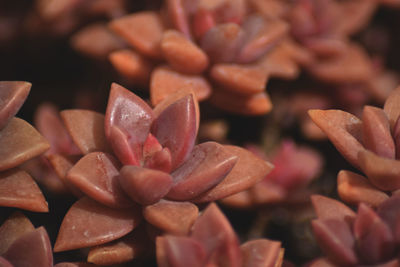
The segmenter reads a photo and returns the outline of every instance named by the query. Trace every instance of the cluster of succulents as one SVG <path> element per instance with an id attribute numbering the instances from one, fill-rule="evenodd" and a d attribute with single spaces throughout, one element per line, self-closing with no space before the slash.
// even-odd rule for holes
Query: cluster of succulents
<path id="1" fill-rule="evenodd" d="M 146 266 L 176 267 L 193 266 L 219 267 L 362 266 L 399 267 L 400 227 L 400 93 L 398 38 L 400 0 L 154 0 L 150 1 L 104 0 L 17 0 L 0 4 L 0 195 L 0 266 L 11 267 L 37 266 L 42 267 Z"/>

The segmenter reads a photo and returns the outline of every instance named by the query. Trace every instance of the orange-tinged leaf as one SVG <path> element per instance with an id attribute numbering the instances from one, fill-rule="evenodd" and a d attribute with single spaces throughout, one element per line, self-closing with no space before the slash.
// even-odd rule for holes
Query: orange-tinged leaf
<path id="1" fill-rule="evenodd" d="M 184 2 L 184 0 L 165 0 L 167 8 L 168 16 L 174 27 L 185 35 L 186 38 L 190 39 L 191 35 L 188 18 L 188 15 L 185 9 Z"/>
<path id="2" fill-rule="evenodd" d="M 26 233 L 33 231 L 35 229 L 33 225 L 28 218 L 24 216 L 21 212 L 15 212 L 0 226 L 0 255 L 2 255 L 9 247 L 13 242 Z"/>
<path id="3" fill-rule="evenodd" d="M 376 207 L 384 201 L 390 197 L 387 194 L 381 191 L 371 184 L 368 179 L 362 176 L 352 172 L 343 170 L 339 172 L 337 179 L 338 188 L 337 188 L 340 198 L 344 201 L 350 204 L 355 205 L 363 202 L 368 204 L 374 207 Z"/>
<path id="4" fill-rule="evenodd" d="M 279 259 L 281 248 L 281 242 L 277 241 L 273 241 L 266 239 L 257 239 L 246 242 L 240 246 L 242 256 L 242 266 L 249 267 L 257 267 L 272 266 L 276 266 L 276 263 Z"/>
<path id="5" fill-rule="evenodd" d="M 122 209 L 115 209 L 104 206 L 87 197 L 84 197 L 74 203 L 65 216 L 61 225 L 54 248 L 55 252 L 63 251 L 93 246 L 103 244 L 117 239 L 131 232 L 139 223 L 141 219 L 140 211 L 136 208 Z"/>
<path id="6" fill-rule="evenodd" d="M 163 38 L 161 42 L 161 47 L 163 55 L 169 64 L 176 70 L 183 73 L 194 74 L 199 74 L 203 72 L 208 66 L 209 61 L 207 55 L 194 43 L 186 38 L 184 35 L 177 31 L 173 30 L 169 30 L 164 33 Z"/>
<path id="7" fill-rule="evenodd" d="M 46 201 L 40 189 L 36 183 L 29 174 L 24 171 L 17 169 L 12 169 L 4 172 L 0 172 L 0 206 L 21 208 L 22 209 L 39 212 L 48 212 L 48 206 Z"/>
<path id="8" fill-rule="evenodd" d="M 109 24 L 110 28 L 125 40 L 132 46 L 137 50 L 147 56 L 154 58 L 160 58 L 161 54 L 160 44 L 164 27 L 162 21 L 160 17 L 156 12 L 150 11 L 145 11 L 143 12 L 139 12 L 119 18 L 114 20 Z"/>
<path id="9" fill-rule="evenodd" d="M 43 153 L 50 147 L 49 143 L 28 123 L 20 118 L 13 117 L 4 129 L 0 130 L 0 171 L 1 171 L 15 167 L 30 159 Z"/>

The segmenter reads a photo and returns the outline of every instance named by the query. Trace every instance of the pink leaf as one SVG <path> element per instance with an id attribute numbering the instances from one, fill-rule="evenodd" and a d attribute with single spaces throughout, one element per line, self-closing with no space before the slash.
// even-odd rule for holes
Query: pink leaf
<path id="1" fill-rule="evenodd" d="M 168 198 L 176 200 L 184 200 L 191 199 L 208 190 L 216 185 L 231 171 L 237 160 L 237 156 L 233 155 L 228 151 L 226 151 L 222 145 L 214 142 L 207 142 L 195 146 L 188 158 L 181 166 L 172 173 L 173 181 L 173 186 L 167 196 Z"/>
<path id="2" fill-rule="evenodd" d="M 6 258 L 9 261 L 15 266 L 19 266 L 24 267 L 32 266 L 51 267 L 53 266 L 53 258 L 51 244 L 47 233 L 44 227 L 40 227 L 36 229 L 25 234 L 16 240 L 2 256 Z"/>
<path id="3" fill-rule="evenodd" d="M 352 223 L 356 216 L 355 212 L 341 202 L 334 199 L 330 198 L 320 195 L 312 195 L 311 200 L 318 219 L 331 219 L 344 220 L 350 223 Z"/>
<path id="4" fill-rule="evenodd" d="M 0 255 L 4 254 L 12 244 L 16 240 L 20 237 L 27 233 L 32 231 L 35 229 L 33 225 L 28 218 L 24 216 L 21 212 L 15 212 L 0 226 Z"/>
<path id="5" fill-rule="evenodd" d="M 39 212 L 48 212 L 48 205 L 40 189 L 36 183 L 29 174 L 24 171 L 17 169 L 13 169 L 4 172 L 0 172 L 0 206 L 21 208 L 22 209 Z"/>
<path id="6" fill-rule="evenodd" d="M 144 164 L 144 167 L 164 172 L 169 173 L 171 172 L 172 164 L 171 154 L 168 148 L 164 148 L 161 150 L 156 152 L 151 156 L 147 158 Z"/>
<path id="7" fill-rule="evenodd" d="M 5 126 L 10 120 L 18 111 L 21 107 L 25 101 L 30 91 L 31 87 L 31 83 L 27 82 L 17 81 L 1 81 L 0 84 L 0 130 L 5 127 Z"/>
<path id="8" fill-rule="evenodd" d="M 190 28 L 189 27 L 188 14 L 186 14 L 186 11 L 183 4 L 183 0 L 167 0 L 166 2 L 168 14 L 170 20 L 175 28 L 184 34 L 187 39 L 191 38 Z"/>
<path id="9" fill-rule="evenodd" d="M 268 240 L 269 239 L 255 239 L 257 240 L 252 240 L 245 243 L 240 246 L 243 258 L 242 266 L 247 267 L 257 267 L 272 266 L 276 266 L 277 261 L 279 260 L 279 256 L 281 251 L 281 242 Z"/>
<path id="10" fill-rule="evenodd" d="M 118 162 L 112 155 L 101 152 L 92 152 L 80 159 L 68 172 L 66 176 L 67 181 L 84 193 L 99 202 L 110 207 L 121 208 L 132 206 L 133 204 L 124 193 L 118 181 L 119 169 L 120 167 Z"/>
<path id="11" fill-rule="evenodd" d="M 171 151 L 172 165 L 172 170 L 174 170 L 184 162 L 193 148 L 197 132 L 196 129 L 196 118 L 195 103 L 192 95 L 186 95 L 169 106 L 156 118 L 152 126 L 152 132 L 163 147 L 167 147 Z"/>
<path id="12" fill-rule="evenodd" d="M 116 155 L 117 155 L 121 162 L 127 165 L 138 165 L 142 155 L 142 145 L 145 141 L 149 133 L 151 124 L 153 120 L 153 113 L 150 107 L 140 98 L 126 89 L 114 83 L 112 83 L 105 119 L 105 133 Z"/>
<path id="13" fill-rule="evenodd" d="M 141 220 L 140 210 L 136 208 L 122 209 L 115 209 L 104 206 L 87 197 L 84 197 L 74 203 L 65 216 L 61 225 L 53 251 L 57 252 L 93 246 L 106 243 L 117 239 L 129 233 L 138 225 Z"/>
<path id="14" fill-rule="evenodd" d="M 392 91 L 388 98 L 386 100 L 384 106 L 384 110 L 388 117 L 392 131 L 400 115 L 400 87 L 397 87 L 396 89 Z"/>
<path id="15" fill-rule="evenodd" d="M 167 173 L 161 171 L 150 169 L 145 168 L 137 166 L 125 165 L 121 170 L 120 174 L 118 178 L 120 184 L 123 189 L 128 196 L 135 201 L 143 205 L 148 205 L 153 204 L 157 202 L 167 194 L 170 190 L 172 186 L 173 181 L 171 176 Z"/>
<path id="16" fill-rule="evenodd" d="M 17 166 L 28 160 L 45 152 L 49 147 L 49 143 L 27 122 L 21 119 L 13 117 L 10 121 L 0 132 L 0 172 Z"/>

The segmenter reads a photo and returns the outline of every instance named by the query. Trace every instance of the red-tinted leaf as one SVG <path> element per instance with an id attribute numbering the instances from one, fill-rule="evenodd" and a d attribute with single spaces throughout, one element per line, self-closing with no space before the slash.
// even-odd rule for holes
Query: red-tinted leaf
<path id="1" fill-rule="evenodd" d="M 366 203 L 374 207 L 376 207 L 389 198 L 389 196 L 385 193 L 375 187 L 364 177 L 355 173 L 348 171 L 341 170 L 339 173 L 337 178 L 338 190 L 339 195 L 342 200 L 350 204 L 358 204 L 362 202 Z"/>
<path id="2" fill-rule="evenodd" d="M 149 11 L 143 12 L 137 12 L 133 14 L 129 15 L 113 20 L 109 25 L 111 29 L 119 35 L 137 50 L 149 57 L 158 58 L 161 56 L 160 42 L 164 28 L 162 21 L 159 15 L 155 12 Z"/>
<path id="3" fill-rule="evenodd" d="M 312 119 L 325 133 L 338 150 L 350 163 L 356 167 L 359 167 L 358 156 L 358 152 L 364 150 L 361 142 L 362 138 L 362 122 L 355 116 L 349 113 L 339 110 L 310 110 L 308 113 Z"/>
<path id="4" fill-rule="evenodd" d="M 318 219 L 330 219 L 343 220 L 352 223 L 356 216 L 355 212 L 341 202 L 337 201 L 337 200 L 320 195 L 312 195 L 311 200 Z"/>
<path id="5" fill-rule="evenodd" d="M 0 172 L 0 206 L 21 208 L 22 209 L 39 212 L 48 212 L 48 206 L 46 201 L 40 189 L 36 183 L 29 174 L 24 171 L 17 169 L 14 169 L 3 172 Z"/>
<path id="6" fill-rule="evenodd" d="M 384 106 L 384 110 L 388 117 L 392 131 L 395 125 L 395 124 L 399 117 L 400 113 L 400 87 L 399 87 L 392 91 L 392 92 L 386 100 Z"/>
<path id="7" fill-rule="evenodd" d="M 178 30 L 184 34 L 187 39 L 190 39 L 191 35 L 189 26 L 188 15 L 184 7 L 184 5 L 183 0 L 167 0 L 166 3 L 169 18 L 172 23 L 173 26 Z"/>
<path id="8" fill-rule="evenodd" d="M 163 147 L 167 147 L 171 151 L 172 166 L 172 170 L 174 170 L 184 162 L 193 148 L 197 132 L 196 125 L 196 118 L 195 103 L 192 95 L 186 95 L 169 106 L 156 118 L 152 126 L 152 132 Z"/>
<path id="9" fill-rule="evenodd" d="M 207 142 L 195 146 L 188 158 L 181 166 L 172 173 L 173 181 L 173 186 L 167 196 L 168 198 L 176 200 L 185 200 L 194 198 L 205 191 L 210 189 L 216 185 L 231 171 L 237 160 L 238 157 L 225 150 L 223 146 L 214 142 Z"/>
<path id="10" fill-rule="evenodd" d="M 138 225 L 141 220 L 140 212 L 137 208 L 133 207 L 129 209 L 115 209 L 104 206 L 86 197 L 84 197 L 74 203 L 65 216 L 61 225 L 53 251 L 57 252 L 93 246 L 106 243 L 117 239 L 125 235 L 133 230 Z"/>
<path id="11" fill-rule="evenodd" d="M 215 18 L 214 12 L 210 10 L 199 8 L 193 16 L 192 21 L 192 28 L 194 36 L 197 39 L 201 39 L 206 32 L 215 26 L 216 23 Z"/>
<path id="12" fill-rule="evenodd" d="M 393 159 L 395 156 L 395 145 L 391 133 L 388 118 L 385 113 L 382 109 L 370 106 L 365 106 L 363 110 L 362 124 L 363 126 L 363 143 L 365 147 L 380 156 Z"/>
<path id="13" fill-rule="evenodd" d="M 4 258 L 5 257 L 0 256 L 0 266 L 5 267 L 14 267 L 11 263 Z"/>
<path id="14" fill-rule="evenodd" d="M 172 67 L 180 72 L 184 73 L 193 74 L 200 74 L 207 68 L 209 61 L 207 56 L 196 44 L 189 40 L 181 33 L 173 30 L 169 30 L 164 33 L 163 38 L 161 44 L 161 48 L 164 56 L 167 61 Z M 190 61 L 186 60 L 190 57 Z"/>
<path id="15" fill-rule="evenodd" d="M 212 203 L 205 209 L 200 217 L 195 222 L 192 229 L 192 237 L 202 244 L 206 251 L 207 258 L 219 266 L 234 267 L 241 266 L 241 253 L 238 239 L 228 220 L 219 209 L 216 204 Z"/>
<path id="16" fill-rule="evenodd" d="M 162 148 L 162 147 L 156 138 L 150 133 L 145 141 L 143 145 L 143 158 L 145 159 L 152 156 L 155 153 L 163 149 Z"/>
<path id="17" fill-rule="evenodd" d="M 153 225 L 162 230 L 168 233 L 182 235 L 188 234 L 190 229 L 198 216 L 198 210 L 197 206 L 189 202 L 178 202 L 162 200 L 155 204 L 144 207 L 143 214 L 146 220 Z"/>
<path id="18" fill-rule="evenodd" d="M 394 195 L 384 202 L 377 208 L 377 212 L 380 217 L 387 223 L 392 230 L 394 234 L 396 239 L 396 241 L 400 240 L 399 236 L 396 236 L 399 233 L 396 233 L 396 229 L 398 224 L 400 220 L 400 196 L 398 195 Z"/>
<path id="19" fill-rule="evenodd" d="M 105 134 L 115 153 L 117 155 L 121 162 L 127 165 L 138 165 L 142 154 L 142 145 L 146 139 L 149 133 L 151 124 L 153 120 L 153 113 L 150 107 L 140 98 L 126 89 L 114 83 L 112 83 L 105 119 Z"/>
<path id="20" fill-rule="evenodd" d="M 104 115 L 93 111 L 85 110 L 80 110 L 77 109 L 73 110 L 65 110 L 60 113 L 66 127 L 75 144 L 76 144 L 83 154 L 87 154 L 91 152 L 99 151 L 106 152 L 111 152 L 111 148 L 110 148 L 105 135 L 104 130 Z"/>
<path id="21" fill-rule="evenodd" d="M 119 208 L 128 207 L 132 205 L 132 203 L 124 193 L 118 181 L 119 171 L 120 166 L 117 160 L 112 155 L 101 152 L 93 152 L 88 154 L 78 161 L 68 172 L 66 176 L 67 181 L 84 193 L 93 199 L 101 203 L 110 207 Z"/>
<path id="22" fill-rule="evenodd" d="M 393 191 L 400 188 L 400 161 L 392 159 L 381 157 L 370 151 L 365 150 L 359 152 L 359 163 L 361 168 L 373 185 L 377 187 L 382 190 L 389 191 Z"/>
<path id="23" fill-rule="evenodd" d="M 49 148 L 49 144 L 30 124 L 23 120 L 18 118 L 12 118 L 8 124 L 0 132 L 0 172 L 17 166 L 30 159 L 43 153 Z"/>
<path id="24" fill-rule="evenodd" d="M 171 154 L 168 148 L 163 148 L 162 150 L 158 151 L 153 154 L 145 160 L 144 167 L 164 172 L 169 173 L 171 172 L 172 164 Z"/>
<path id="25" fill-rule="evenodd" d="M 245 39 L 247 40 L 237 57 L 237 61 L 240 63 L 248 63 L 258 59 L 258 58 L 264 54 L 269 50 L 281 39 L 285 36 L 289 28 L 287 23 L 283 22 L 282 20 L 270 19 L 266 19 L 259 15 L 254 15 L 247 17 L 242 26 L 247 38 Z"/>
<path id="26" fill-rule="evenodd" d="M 44 227 L 40 227 L 36 229 L 25 234 L 16 240 L 2 256 L 6 258 L 9 261 L 15 266 L 22 267 L 36 266 L 47 267 L 53 267 L 53 258 L 51 244 L 47 233 Z"/>
<path id="27" fill-rule="evenodd" d="M 225 150 L 229 153 L 238 157 L 236 164 L 226 177 L 215 187 L 193 200 L 196 202 L 208 202 L 223 198 L 247 189 L 263 179 L 272 169 L 273 165 L 268 162 L 261 159 L 248 150 L 236 146 L 228 145 L 224 145 Z"/>
<path id="28" fill-rule="evenodd" d="M 9 121 L 18 111 L 25 101 L 30 91 L 31 83 L 27 82 L 17 81 L 1 81 L 0 84 L 0 130 L 5 127 L 5 126 Z"/>
<path id="29" fill-rule="evenodd" d="M 312 225 L 315 236 L 320 246 L 324 253 L 331 261 L 341 265 L 341 266 L 354 265 L 357 263 L 357 259 L 356 255 L 353 250 L 355 243 L 349 224 L 343 220 L 333 219 L 319 219 L 312 221 Z"/>
<path id="30" fill-rule="evenodd" d="M 374 211 L 362 202 L 359 206 L 357 216 L 354 223 L 354 235 L 356 239 L 356 244 L 357 250 L 364 263 L 371 264 L 375 264 L 387 259 L 394 253 L 394 239 L 390 228 Z"/>
<path id="31" fill-rule="evenodd" d="M 35 229 L 34 227 L 27 217 L 25 217 L 22 213 L 18 212 L 14 212 L 0 227 L 0 255 L 7 251 L 10 246 L 16 240 L 20 237 L 27 233 L 32 231 Z M 0 266 L 2 266 L 1 263 L 0 261 Z"/>
<path id="32" fill-rule="evenodd" d="M 223 23 L 225 24 L 220 24 L 212 28 L 205 33 L 201 40 L 201 47 L 208 55 L 210 60 L 216 63 L 228 63 L 233 62 L 242 46 L 245 38 L 245 34 L 239 25 L 235 23 Z"/>
<path id="33" fill-rule="evenodd" d="M 249 241 L 245 243 L 240 246 L 243 258 L 242 261 L 242 266 L 247 267 L 257 267 L 272 266 L 276 266 L 279 256 L 281 249 L 281 243 L 277 241 L 271 241 L 267 239 L 257 239 L 255 240 Z"/>
<path id="34" fill-rule="evenodd" d="M 157 202 L 167 194 L 170 190 L 172 186 L 173 181 L 171 176 L 167 173 L 160 171 L 141 167 L 137 166 L 126 165 L 121 169 L 120 176 L 118 176 L 119 183 L 125 192 L 130 198 L 139 203 L 143 205 L 148 205 L 153 204 Z"/>
<path id="35" fill-rule="evenodd" d="M 201 243 L 192 238 L 166 235 L 167 236 L 158 237 L 156 240 L 157 258 L 157 262 L 160 267 L 166 266 L 183 267 L 191 266 L 196 267 L 201 267 L 205 266 L 206 262 L 206 253 Z"/>

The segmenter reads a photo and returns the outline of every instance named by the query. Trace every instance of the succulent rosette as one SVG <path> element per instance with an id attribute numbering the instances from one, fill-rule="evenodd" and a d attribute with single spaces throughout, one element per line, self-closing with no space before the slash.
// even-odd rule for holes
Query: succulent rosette
<path id="1" fill-rule="evenodd" d="M 140 85 L 150 89 L 151 101 L 154 106 L 178 88 L 191 86 L 200 101 L 210 97 L 210 101 L 220 108 L 231 112 L 250 115 L 258 115 L 268 113 L 272 107 L 269 97 L 264 90 L 270 77 L 293 79 L 300 73 L 299 64 L 304 64 L 310 60 L 309 54 L 288 37 L 288 24 L 281 17 L 286 13 L 287 5 L 284 1 L 254 1 L 246 0 L 224 1 L 192 1 L 168 0 L 163 2 L 161 9 L 157 11 L 152 10 L 133 13 L 113 20 L 109 23 L 109 27 L 90 25 L 79 32 L 72 38 L 72 45 L 79 51 L 88 55 L 97 54 L 99 58 L 109 55 L 110 62 L 126 81 Z M 110 55 L 109 49 L 103 49 L 103 56 L 96 52 L 99 43 L 107 47 L 116 38 L 124 39 L 128 47 L 120 50 L 116 46 Z"/>
<path id="2" fill-rule="evenodd" d="M 312 200 L 317 217 L 312 223 L 313 230 L 317 241 L 325 257 L 315 260 L 307 266 L 314 267 L 327 266 L 397 266 L 400 264 L 398 259 L 399 253 L 398 247 L 399 243 L 399 203 L 400 199 L 397 195 L 390 198 L 381 203 L 374 209 L 364 203 L 360 203 L 356 212 L 339 201 L 326 197 L 318 195 L 313 195 Z"/>
<path id="3" fill-rule="evenodd" d="M 221 266 L 240 267 L 273 266 L 282 266 L 284 250 L 281 246 L 281 242 L 264 239 L 257 239 L 248 241 L 241 245 L 239 244 L 239 240 L 226 217 L 219 209 L 215 203 L 209 205 L 195 221 L 189 234 L 185 236 L 179 235 L 166 235 L 157 237 L 156 242 L 156 253 L 158 266 L 163 267 L 169 266 L 173 267 L 184 266 Z"/>
<path id="4" fill-rule="evenodd" d="M 96 260 L 109 250 L 103 247 L 111 246 L 118 251 L 120 247 L 110 242 L 125 236 L 129 240 L 136 237 L 135 231 L 129 235 L 140 223 L 143 217 L 158 231 L 172 233 L 187 233 L 198 215 L 198 208 L 194 203 L 210 202 L 246 189 L 262 179 L 272 168 L 272 164 L 257 157 L 245 149 L 229 145 L 221 145 L 215 142 L 207 142 L 195 145 L 199 118 L 198 104 L 192 90 L 181 90 L 165 99 L 153 109 L 139 97 L 117 84 L 112 84 L 105 116 L 91 110 L 65 110 L 61 112 L 61 117 L 70 136 L 83 155 L 76 163 L 67 160 L 65 156 L 59 153 L 48 156 L 55 170 L 63 170 L 58 172 L 63 183 L 81 198 L 70 208 L 63 221 L 54 248 L 55 252 L 88 247 L 92 247 L 88 257 L 89 262 L 100 263 Z M 101 245 L 104 249 L 94 248 Z M 122 260 L 117 257 L 116 261 Z"/>
<path id="5" fill-rule="evenodd" d="M 25 101 L 30 91 L 31 84 L 27 82 L 13 81 L 2 81 L 0 84 L 0 206 L 11 207 L 40 212 L 47 212 L 48 208 L 47 203 L 39 187 L 29 174 L 20 168 L 20 165 L 28 160 L 37 156 L 49 149 L 49 144 L 45 138 L 32 126 L 27 122 L 19 118 L 15 117 L 15 115 Z"/>
<path id="6" fill-rule="evenodd" d="M 399 140 L 400 88 L 396 88 L 387 99 L 384 105 L 383 109 L 377 107 L 369 106 L 364 107 L 361 119 L 347 112 L 339 110 L 310 110 L 309 113 L 312 119 L 325 133 L 341 154 L 355 167 L 362 171 L 367 176 L 368 180 L 356 173 L 348 171 L 341 171 L 338 176 L 338 191 L 340 196 L 344 201 L 355 204 L 361 202 L 365 202 L 371 205 L 376 206 L 388 198 L 394 192 L 400 188 L 399 162 L 398 144 Z"/>
<path id="7" fill-rule="evenodd" d="M 41 227 L 35 228 L 31 221 L 20 212 L 14 212 L 0 227 L 0 266 L 6 267 L 21 266 L 30 266 L 53 267 L 53 256 L 51 244 L 47 232 L 43 226 Z"/>

